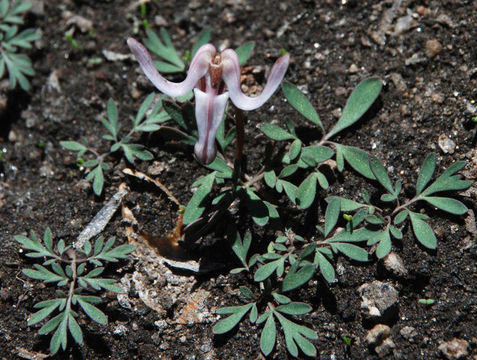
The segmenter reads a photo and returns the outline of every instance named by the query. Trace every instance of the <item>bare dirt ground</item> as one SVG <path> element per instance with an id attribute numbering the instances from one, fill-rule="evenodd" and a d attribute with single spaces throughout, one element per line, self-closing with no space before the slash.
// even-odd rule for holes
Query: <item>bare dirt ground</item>
<path id="1" fill-rule="evenodd" d="M 149 2 L 147 16 L 155 31 L 165 25 L 179 53 L 189 49 L 202 29 L 210 28 L 213 42 L 219 48 L 236 47 L 249 40 L 257 42 L 249 65 L 270 67 L 283 47 L 293 56 L 286 78 L 307 94 L 326 126 L 334 122 L 352 89 L 364 78 L 375 75 L 383 80 L 384 87 L 373 112 L 341 137 L 348 145 L 356 145 L 382 159 L 394 179 L 402 179 L 405 187 L 415 183 L 418 169 L 426 155 L 436 151 L 440 170 L 457 160 L 466 160 L 465 176 L 475 179 L 477 163 L 476 143 L 477 77 L 477 2 L 461 0 L 423 1 L 319 1 L 184 0 Z M 30 54 L 36 71 L 29 94 L 16 90 L 5 93 L 9 103 L 0 112 L 0 231 L 0 358 L 15 359 L 20 348 L 39 353 L 48 353 L 49 338 L 36 336 L 38 328 L 26 326 L 35 302 L 47 299 L 55 290 L 23 276 L 20 271 L 33 263 L 21 254 L 12 236 L 33 230 L 40 234 L 49 225 L 56 237 L 71 243 L 124 181 L 132 188 L 124 203 L 135 210 L 139 221 L 148 232 L 158 236 L 174 228 L 177 209 L 162 192 L 126 177 L 121 170 L 130 165 L 123 159 L 112 159 L 102 198 L 94 195 L 72 153 L 62 148 L 59 141 L 87 138 L 90 143 L 100 143 L 104 130 L 99 120 L 104 114 L 109 97 L 118 104 L 121 121 L 128 122 L 153 86 L 139 77 L 138 64 L 130 59 L 106 60 L 104 50 L 127 55 L 126 37 L 144 38 L 143 30 L 133 35 L 135 19 L 141 19 L 134 0 L 105 1 L 39 1 L 40 9 L 28 17 L 28 24 L 41 30 L 42 38 Z M 451 217 L 437 211 L 430 220 L 438 239 L 438 249 L 432 253 L 418 246 L 410 230 L 392 249 L 403 259 L 408 275 L 396 278 L 376 260 L 364 266 L 340 258 L 338 282 L 329 285 L 317 278 L 295 296 L 314 307 L 305 322 L 319 334 L 315 343 L 320 359 L 409 359 L 460 358 L 438 346 L 457 337 L 463 359 L 477 359 L 477 251 L 475 229 L 476 187 L 460 198 L 472 210 L 464 217 Z M 59 359 L 259 359 L 259 326 L 245 321 L 229 335 L 217 337 L 211 331 L 218 318 L 216 308 L 238 303 L 237 288 L 248 281 L 244 276 L 227 274 L 237 262 L 227 243 L 216 236 L 195 244 L 194 252 L 217 264 L 216 271 L 198 276 L 166 266 L 152 254 L 142 254 L 113 268 L 110 275 L 130 288 L 126 297 L 104 292 L 102 309 L 110 321 L 105 327 L 80 318 L 85 336 L 84 347 L 74 345 L 55 357 Z M 156 163 L 138 162 L 136 169 L 158 176 L 183 204 L 192 196 L 190 185 L 200 175 L 208 173 L 195 161 L 191 147 L 168 143 L 155 135 L 141 139 L 154 154 Z M 367 345 L 366 336 L 373 325 L 362 319 L 358 287 L 374 280 L 388 281 L 400 292 L 396 314 L 387 321 L 393 346 L 379 353 Z M 245 154 L 249 171 L 258 171 L 265 140 L 255 126 L 262 122 L 293 120 L 304 133 L 308 125 L 283 100 L 283 93 L 277 92 L 265 108 L 249 113 L 246 128 Z M 350 171 L 344 174 L 345 182 L 335 181 L 328 193 L 354 197 L 357 189 L 366 188 L 372 195 L 377 189 Z M 119 212 L 104 230 L 104 237 L 117 236 L 121 242 L 127 241 Z M 67 21 L 76 14 L 90 21 L 95 33 Z M 73 49 L 63 36 L 71 27 L 82 49 Z M 271 359 L 289 358 L 281 337 Z M 309 234 L 306 218 L 297 217 L 304 235 Z M 436 299 L 432 306 L 420 305 L 418 299 Z M 342 338 L 353 339 L 349 347 Z M 286 216 L 293 218 L 293 209 Z"/>

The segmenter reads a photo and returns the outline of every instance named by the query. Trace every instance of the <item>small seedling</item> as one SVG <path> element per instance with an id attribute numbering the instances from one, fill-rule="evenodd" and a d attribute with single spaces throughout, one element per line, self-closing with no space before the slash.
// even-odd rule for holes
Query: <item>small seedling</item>
<path id="1" fill-rule="evenodd" d="M 34 269 L 25 269 L 21 272 L 30 278 L 42 281 L 46 284 L 54 283 L 58 289 L 56 298 L 42 301 L 34 305 L 34 309 L 40 309 L 29 317 L 28 325 L 32 326 L 46 319 L 50 318 L 40 329 L 38 333 L 42 335 L 53 333 L 50 342 L 50 355 L 56 354 L 60 347 L 65 350 L 67 346 L 68 331 L 78 345 L 83 345 L 83 333 L 76 319 L 80 316 L 77 310 L 81 309 L 91 320 L 101 324 L 107 324 L 107 316 L 95 305 L 101 303 L 101 297 L 89 295 L 93 291 L 97 292 L 106 290 L 119 293 L 124 292 L 122 288 L 114 284 L 115 279 L 103 278 L 99 277 L 105 269 L 103 264 L 107 262 L 116 262 L 127 257 L 136 248 L 132 245 L 127 244 L 114 247 L 115 240 L 114 236 L 104 243 L 104 237 L 99 237 L 93 245 L 87 241 L 82 248 L 77 249 L 66 245 L 63 240 L 59 240 L 55 246 L 51 231 L 47 228 L 41 241 L 32 230 L 29 237 L 18 235 L 14 239 L 20 244 L 23 250 L 29 251 L 25 255 L 32 258 L 40 258 L 44 260 L 42 265 L 34 264 Z"/>
<path id="2" fill-rule="evenodd" d="M 78 41 L 74 39 L 73 35 L 69 33 L 65 33 L 65 39 L 68 43 L 71 48 L 75 50 L 81 50 L 82 47 L 81 46 Z"/>
<path id="3" fill-rule="evenodd" d="M 0 0 L 0 78 L 3 77 L 6 68 L 9 74 L 10 88 L 15 88 L 18 83 L 23 90 L 29 90 L 30 86 L 27 76 L 31 76 L 35 75 L 30 58 L 26 55 L 17 53 L 19 48 L 28 49 L 32 49 L 32 43 L 42 36 L 33 29 L 29 28 L 18 33 L 19 29 L 19 25 L 23 25 L 23 16 L 32 6 L 31 2 L 21 1 Z"/>
<path id="4" fill-rule="evenodd" d="M 150 94 L 142 103 L 135 117 L 131 119 L 132 123 L 132 127 L 126 135 L 120 135 L 121 126 L 119 122 L 118 110 L 116 105 L 112 99 L 109 100 L 107 106 L 107 119 L 102 118 L 101 122 L 109 133 L 103 136 L 103 139 L 112 142 L 109 151 L 101 154 L 94 148 L 90 146 L 85 140 L 81 142 L 73 141 L 60 141 L 61 145 L 69 150 L 77 152 L 77 159 L 79 164 L 88 169 L 86 179 L 93 182 L 93 190 L 96 195 L 101 195 L 104 184 L 104 171 L 108 171 L 110 167 L 105 161 L 108 156 L 117 151 L 122 151 L 127 161 L 133 164 L 136 158 L 142 160 L 150 160 L 154 157 L 143 145 L 131 142 L 131 137 L 138 134 L 157 131 L 161 128 L 161 123 L 168 121 L 171 118 L 163 108 L 163 103 L 160 99 L 153 105 L 155 98 L 154 94 Z M 86 161 L 84 159 L 85 155 L 89 157 Z"/>

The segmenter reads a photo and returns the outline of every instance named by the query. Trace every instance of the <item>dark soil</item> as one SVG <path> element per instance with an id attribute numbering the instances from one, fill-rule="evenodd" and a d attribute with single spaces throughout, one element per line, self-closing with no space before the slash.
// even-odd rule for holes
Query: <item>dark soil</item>
<path id="1" fill-rule="evenodd" d="M 380 77 L 385 85 L 377 104 L 357 126 L 341 135 L 340 141 L 369 151 L 384 161 L 394 180 L 402 179 L 405 187 L 414 185 L 420 165 L 427 154 L 437 152 L 440 171 L 456 160 L 467 160 L 466 175 L 475 176 L 477 161 L 475 144 L 477 87 L 477 4 L 473 1 L 455 0 L 401 1 L 276 1 L 268 0 L 150 1 L 146 18 L 154 25 L 154 16 L 163 16 L 176 48 L 184 54 L 203 28 L 211 28 L 213 42 L 218 48 L 237 47 L 250 39 L 257 43 L 249 65 L 271 66 L 283 47 L 293 56 L 286 78 L 307 93 L 327 129 L 336 119 L 336 114 L 360 80 L 370 76 Z M 51 228 L 56 238 L 71 243 L 124 181 L 132 188 L 125 202 L 137 212 L 138 220 L 149 234 L 160 236 L 174 228 L 177 208 L 160 192 L 122 174 L 127 162 L 111 157 L 103 197 L 96 197 L 76 164 L 75 155 L 61 148 L 60 140 L 79 140 L 82 136 L 106 150 L 101 122 L 109 97 L 118 103 L 121 121 L 126 125 L 146 95 L 155 89 L 140 78 L 136 61 L 106 61 L 103 50 L 129 54 L 125 41 L 128 36 L 144 39 L 144 32 L 133 35 L 133 21 L 141 16 L 133 1 L 64 1 L 44 1 L 44 13 L 29 16 L 30 25 L 41 30 L 43 39 L 31 53 L 36 73 L 29 93 L 9 91 L 7 107 L 0 114 L 0 233 L 3 245 L 0 249 L 0 358 L 16 359 L 19 349 L 48 354 L 49 337 L 37 337 L 38 326 L 26 326 L 35 303 L 49 298 L 54 290 L 24 276 L 20 271 L 34 263 L 21 254 L 12 236 Z M 439 240 L 435 253 L 419 247 L 408 228 L 401 243 L 395 243 L 393 250 L 401 256 L 410 275 L 397 280 L 376 261 L 364 267 L 341 258 L 337 261 L 342 269 L 336 283 L 327 285 L 318 277 L 294 297 L 313 306 L 313 312 L 303 320 L 320 335 L 314 343 L 321 359 L 371 359 L 379 357 L 364 341 L 371 326 L 361 316 L 358 286 L 375 279 L 391 282 L 399 291 L 399 313 L 388 322 L 395 347 L 384 359 L 431 359 L 444 357 L 437 346 L 455 337 L 468 342 L 468 359 L 477 357 L 477 247 L 467 217 L 449 217 L 437 211 L 430 220 Z M 193 292 L 204 291 L 209 295 L 195 311 L 210 311 L 203 321 L 178 323 L 176 313 L 187 305 L 170 299 L 162 314 L 143 304 L 134 290 L 128 294 L 136 305 L 132 309 L 123 308 L 114 293 L 104 293 L 102 307 L 110 322 L 105 327 L 80 318 L 85 337 L 84 347 L 73 346 L 55 357 L 59 359 L 260 359 L 259 328 L 245 321 L 227 337 L 213 337 L 216 307 L 238 304 L 237 289 L 248 281 L 243 275 L 228 275 L 228 268 L 237 262 L 225 241 L 221 240 L 220 225 L 216 235 L 190 246 L 219 265 L 215 273 L 197 277 L 175 273 L 194 282 Z M 191 197 L 190 184 L 206 171 L 194 160 L 192 148 L 153 137 L 141 139 L 154 154 L 157 162 L 165 167 L 158 177 L 183 204 Z M 266 140 L 255 127 L 261 122 L 282 123 L 291 118 L 301 132 L 315 140 L 309 124 L 284 102 L 279 91 L 266 106 L 247 115 L 245 153 L 249 174 L 259 171 Z M 362 188 L 375 195 L 377 189 L 349 170 L 337 177 L 327 193 L 355 197 Z M 94 35 L 75 30 L 75 38 L 83 48 L 75 51 L 64 38 L 67 17 L 72 14 L 85 17 L 94 23 Z M 305 236 L 313 235 L 312 225 L 323 211 L 318 208 L 307 218 L 291 208 L 283 220 Z M 119 212 L 102 232 L 105 237 L 114 236 L 126 242 Z M 117 265 L 110 275 L 120 279 L 132 272 L 137 259 Z M 444 153 L 437 144 L 440 134 L 451 138 L 457 145 L 451 153 Z M 414 21 L 409 29 L 397 34 L 395 26 L 408 12 Z M 289 357 L 281 337 L 271 359 L 285 359 Z M 475 213 L 476 191 L 460 198 Z M 443 48 L 435 53 L 425 47 L 428 40 L 437 40 Z M 389 25 L 383 19 L 394 3 L 399 5 Z M 404 326 L 415 328 L 415 336 L 407 339 L 400 334 Z M 436 299 L 432 307 L 419 304 L 418 299 Z M 255 237 L 254 249 L 264 248 L 260 241 L 260 230 Z M 60 89 L 51 87 L 52 73 L 59 79 Z M 137 163 L 135 168 L 146 172 L 151 163 Z M 98 66 L 87 63 L 92 57 L 104 60 Z M 352 338 L 352 346 L 347 346 L 342 337 Z"/>

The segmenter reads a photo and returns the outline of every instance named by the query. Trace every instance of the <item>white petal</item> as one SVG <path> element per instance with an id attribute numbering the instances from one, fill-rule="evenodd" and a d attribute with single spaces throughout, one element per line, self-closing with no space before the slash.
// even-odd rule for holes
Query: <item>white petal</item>
<path id="1" fill-rule="evenodd" d="M 228 49 L 221 53 L 223 68 L 222 77 L 227 86 L 231 100 L 235 106 L 243 110 L 253 110 L 263 105 L 272 95 L 276 90 L 283 79 L 289 63 L 289 54 L 285 54 L 278 59 L 273 66 L 266 85 L 261 94 L 255 97 L 250 97 L 242 93 L 240 86 L 240 77 L 241 71 L 238 56 L 234 50 Z"/>
<path id="2" fill-rule="evenodd" d="M 195 154 L 198 160 L 203 164 L 209 164 L 215 159 L 217 151 L 215 141 L 216 132 L 223 118 L 229 95 L 227 92 L 220 95 L 216 95 L 212 93 L 206 93 L 196 88 L 194 89 L 195 97 L 195 113 L 199 136 L 198 140 L 194 148 Z"/>
<path id="3" fill-rule="evenodd" d="M 132 38 L 128 38 L 127 43 L 130 49 L 137 59 L 144 73 L 147 77 L 155 86 L 158 90 L 167 95 L 173 97 L 183 96 L 193 89 L 199 79 L 203 77 L 208 71 L 210 63 L 215 55 L 216 51 L 214 46 L 210 44 L 206 44 L 200 47 L 192 60 L 186 79 L 179 83 L 170 82 L 161 76 L 155 67 L 152 59 L 146 48 L 139 42 Z"/>

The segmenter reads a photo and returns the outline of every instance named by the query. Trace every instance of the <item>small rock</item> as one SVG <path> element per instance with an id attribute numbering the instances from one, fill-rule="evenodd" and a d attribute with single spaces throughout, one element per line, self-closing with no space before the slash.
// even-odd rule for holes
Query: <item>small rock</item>
<path id="1" fill-rule="evenodd" d="M 127 334 L 128 332 L 128 328 L 125 326 L 121 324 L 114 329 L 113 334 L 119 336 L 123 336 Z"/>
<path id="2" fill-rule="evenodd" d="M 54 176 L 54 172 L 52 166 L 49 164 L 45 164 L 39 168 L 39 173 L 41 177 L 49 178 Z"/>
<path id="3" fill-rule="evenodd" d="M 389 354 L 394 347 L 395 349 L 395 345 L 392 339 L 390 338 L 391 330 L 389 326 L 383 324 L 379 324 L 369 330 L 366 336 L 366 341 L 370 347 L 374 349 L 378 356 L 381 358 Z"/>
<path id="4" fill-rule="evenodd" d="M 467 213 L 468 215 L 465 219 L 465 227 L 467 231 L 471 234 L 476 234 L 477 232 L 477 228 L 475 216 L 473 210 L 469 209 Z"/>
<path id="5" fill-rule="evenodd" d="M 334 92 L 336 96 L 342 96 L 347 94 L 347 89 L 343 87 L 337 87 Z"/>
<path id="6" fill-rule="evenodd" d="M 431 58 L 435 57 L 437 55 L 441 52 L 443 48 L 439 41 L 435 39 L 432 39 L 427 41 L 425 46 L 426 48 L 426 55 Z"/>
<path id="7" fill-rule="evenodd" d="M 378 346 L 374 349 L 377 354 L 380 358 L 384 358 L 385 357 L 391 353 L 392 349 L 394 349 L 396 345 L 395 344 L 391 338 L 388 338 L 384 340 L 382 344 Z"/>
<path id="8" fill-rule="evenodd" d="M 417 6 L 416 11 L 420 16 L 423 16 L 429 14 L 429 9 L 424 6 L 420 5 L 421 6 Z"/>
<path id="9" fill-rule="evenodd" d="M 386 269 L 387 270 L 393 274 L 398 277 L 405 277 L 408 273 L 403 261 L 399 255 L 394 252 L 390 252 L 383 260 L 383 264 Z"/>
<path id="10" fill-rule="evenodd" d="M 11 142 L 16 142 L 17 140 L 17 135 L 15 131 L 14 130 L 10 130 L 10 132 L 8 134 L 8 140 Z"/>
<path id="11" fill-rule="evenodd" d="M 108 61 L 116 62 L 116 61 L 133 60 L 134 58 L 135 57 L 131 54 L 124 54 L 118 53 L 104 49 L 103 50 L 102 52 L 104 56 Z"/>
<path id="12" fill-rule="evenodd" d="M 349 68 L 349 72 L 352 73 L 356 73 L 360 70 L 359 69 L 356 64 L 351 64 Z"/>
<path id="13" fill-rule="evenodd" d="M 341 108 L 337 108 L 332 111 L 332 115 L 336 118 L 340 118 L 342 113 L 342 109 Z"/>
<path id="14" fill-rule="evenodd" d="M 468 354 L 468 349 L 469 345 L 468 341 L 462 339 L 454 338 L 451 341 L 443 342 L 438 348 L 446 358 L 450 360 L 455 359 L 460 359 L 466 357 Z"/>
<path id="15" fill-rule="evenodd" d="M 67 20 L 66 24 L 69 25 L 73 24 L 77 26 L 83 34 L 89 31 L 93 28 L 93 21 L 79 15 L 75 15 L 73 16 Z"/>
<path id="16" fill-rule="evenodd" d="M 417 333 L 414 327 L 408 326 L 404 326 L 400 331 L 401 336 L 410 342 L 414 342 L 414 339 L 417 335 Z"/>
<path id="17" fill-rule="evenodd" d="M 443 24 L 443 25 L 447 25 L 450 29 L 454 29 L 456 26 L 449 16 L 445 14 L 440 14 L 436 19 L 437 22 Z"/>
<path id="18" fill-rule="evenodd" d="M 377 324 L 370 330 L 368 332 L 366 336 L 366 341 L 368 345 L 374 348 L 376 346 L 382 343 L 384 339 L 388 338 L 391 332 L 391 330 L 389 326 L 382 324 Z"/>
<path id="19" fill-rule="evenodd" d="M 390 76 L 391 80 L 395 86 L 397 90 L 401 92 L 405 92 L 407 89 L 407 85 L 401 74 L 394 72 L 390 74 Z"/>
<path id="20" fill-rule="evenodd" d="M 434 102 L 434 103 L 438 104 L 442 104 L 444 101 L 444 96 L 442 94 L 435 92 L 431 94 L 431 98 Z"/>
<path id="21" fill-rule="evenodd" d="M 398 19 L 394 28 L 393 36 L 398 36 L 409 30 L 413 27 L 417 26 L 417 24 L 415 20 L 410 15 L 406 15 L 406 16 L 401 17 Z"/>
<path id="22" fill-rule="evenodd" d="M 159 27 L 166 27 L 168 26 L 168 22 L 167 21 L 163 16 L 157 15 L 154 18 L 154 24 Z"/>
<path id="23" fill-rule="evenodd" d="M 361 285 L 358 289 L 362 298 L 361 305 L 361 309 L 364 317 L 370 320 L 378 321 L 392 316 L 396 310 L 396 306 L 398 299 L 398 291 L 390 284 L 375 280 L 375 281 Z"/>
<path id="24" fill-rule="evenodd" d="M 428 59 L 422 56 L 418 53 L 414 53 L 411 57 L 406 59 L 405 61 L 405 65 L 407 66 L 411 66 L 420 63 L 428 61 L 426 60 Z"/>
<path id="25" fill-rule="evenodd" d="M 445 135 L 446 134 L 441 134 L 438 139 L 438 144 L 442 151 L 447 154 L 447 153 L 452 154 L 454 153 L 456 147 L 456 143 Z"/>

